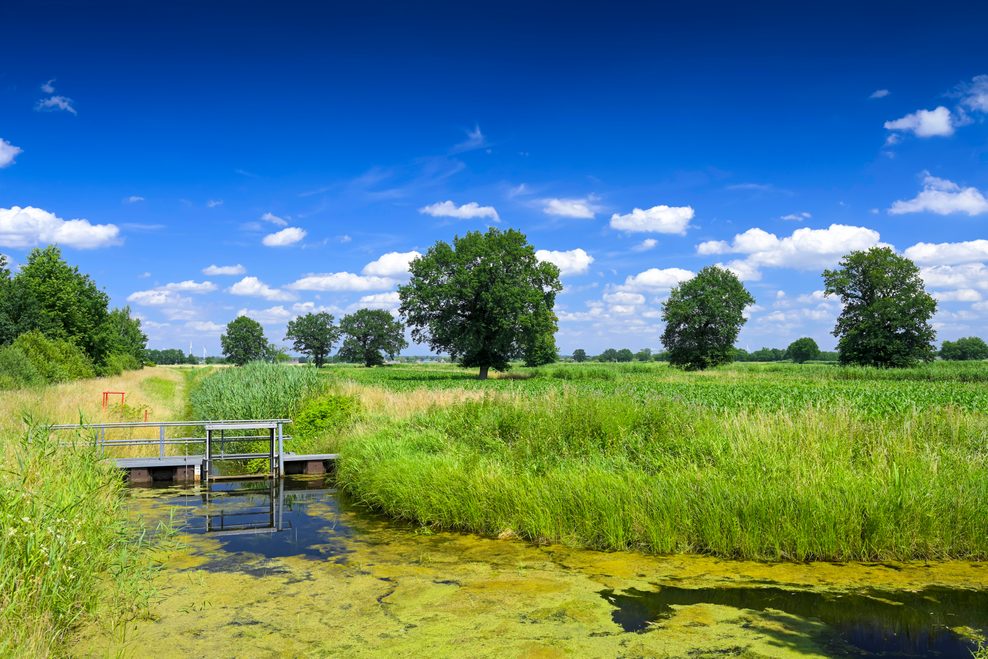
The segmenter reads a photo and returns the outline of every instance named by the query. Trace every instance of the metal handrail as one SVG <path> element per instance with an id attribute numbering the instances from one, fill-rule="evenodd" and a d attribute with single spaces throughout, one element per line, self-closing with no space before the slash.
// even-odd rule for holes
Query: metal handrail
<path id="1" fill-rule="evenodd" d="M 292 423 L 292 419 L 261 419 L 259 420 L 217 420 L 195 421 L 177 421 L 117 422 L 71 424 L 55 424 L 47 427 L 51 430 L 62 430 L 96 428 L 165 427 L 200 426 L 222 424 L 240 424 L 248 422 L 265 423 L 278 423 L 285 424 Z"/>

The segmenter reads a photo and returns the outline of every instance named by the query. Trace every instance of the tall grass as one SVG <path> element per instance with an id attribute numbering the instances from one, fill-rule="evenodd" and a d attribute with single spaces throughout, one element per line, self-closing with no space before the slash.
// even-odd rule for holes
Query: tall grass
<path id="1" fill-rule="evenodd" d="M 148 604 L 148 569 L 133 528 L 126 523 L 120 491 L 123 482 L 119 474 L 84 443 L 77 447 L 60 447 L 47 439 L 45 432 L 38 431 L 30 443 L 25 440 L 7 442 L 6 461 L 0 476 L 0 656 L 43 656 L 65 654 L 64 645 L 74 626 L 86 617 L 97 615 L 119 620 L 140 611 Z"/>
<path id="2" fill-rule="evenodd" d="M 988 557 L 988 445 L 988 420 L 984 415 L 951 408 L 874 416 L 846 406 L 806 406 L 780 414 L 758 409 L 719 410 L 675 400 L 640 400 L 623 396 L 569 393 L 529 399 L 492 398 L 433 410 L 344 442 L 338 469 L 339 482 L 352 496 L 392 516 L 438 527 L 470 530 L 493 535 L 509 532 L 537 542 L 563 542 L 599 549 L 637 549 L 661 553 L 688 551 L 743 558 L 807 560 L 890 559 Z"/>
<path id="3" fill-rule="evenodd" d="M 256 362 L 240 368 L 225 368 L 194 381 L 189 398 L 192 413 L 199 419 L 254 419 L 291 418 L 298 412 L 305 398 L 317 392 L 322 384 L 316 369 Z"/>

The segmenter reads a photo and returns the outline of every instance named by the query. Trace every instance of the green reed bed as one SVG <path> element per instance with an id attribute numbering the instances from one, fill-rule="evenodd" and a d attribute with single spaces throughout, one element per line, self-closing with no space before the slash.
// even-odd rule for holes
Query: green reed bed
<path id="1" fill-rule="evenodd" d="M 240 368 L 223 368 L 193 381 L 189 400 L 192 413 L 200 419 L 256 419 L 291 418 L 297 413 L 307 397 L 317 392 L 323 384 L 316 370 L 310 367 L 301 367 L 255 362 Z"/>
<path id="2" fill-rule="evenodd" d="M 441 528 L 514 535 L 538 542 L 562 542 L 599 549 L 637 549 L 657 553 L 696 552 L 741 558 L 808 560 L 879 560 L 959 557 L 988 558 L 988 420 L 984 414 L 949 406 L 876 415 L 848 405 L 788 407 L 784 413 L 756 408 L 720 409 L 675 399 L 647 398 L 570 391 L 541 397 L 494 398 L 437 409 L 344 442 L 338 467 L 339 483 L 355 498 L 391 516 Z"/>
<path id="3" fill-rule="evenodd" d="M 119 473 L 93 452 L 88 442 L 81 442 L 79 447 L 59 447 L 37 432 L 33 442 L 0 437 L 0 455 L 7 457 L 0 473 L 0 656 L 44 656 L 65 654 L 66 639 L 76 625 L 89 617 L 118 621 L 143 611 L 148 599 L 148 566 L 132 525 L 127 523 L 120 490 L 123 486 Z"/>

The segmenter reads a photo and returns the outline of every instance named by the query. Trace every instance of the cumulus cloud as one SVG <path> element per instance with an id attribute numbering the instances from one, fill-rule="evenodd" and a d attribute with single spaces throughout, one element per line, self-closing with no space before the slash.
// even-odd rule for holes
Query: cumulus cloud
<path id="1" fill-rule="evenodd" d="M 208 266 L 202 270 L 203 274 L 210 276 L 218 276 L 241 275 L 246 273 L 246 268 L 240 264 L 225 266 L 221 266 L 213 264 Z"/>
<path id="2" fill-rule="evenodd" d="M 258 297 L 273 301 L 290 300 L 295 299 L 294 295 L 288 292 L 274 288 L 266 284 L 254 276 L 248 276 L 233 284 L 227 291 L 234 295 Z"/>
<path id="3" fill-rule="evenodd" d="M 657 240 L 652 238 L 648 238 L 643 240 L 642 242 L 632 247 L 632 251 L 639 252 L 643 252 L 648 251 L 652 249 L 657 246 L 658 242 Z"/>
<path id="4" fill-rule="evenodd" d="M 657 292 L 670 290 L 681 283 L 690 279 L 695 275 L 691 271 L 679 268 L 669 268 L 663 269 L 651 268 L 632 276 L 628 276 L 619 290 L 635 292 L 633 291 Z"/>
<path id="5" fill-rule="evenodd" d="M 381 293 L 366 295 L 362 296 L 354 306 L 356 308 L 362 308 L 381 309 L 391 311 L 397 310 L 400 304 L 400 298 L 398 293 L 394 291 L 392 292 Z"/>
<path id="6" fill-rule="evenodd" d="M 281 305 L 277 305 L 266 309 L 250 309 L 244 308 L 239 310 L 237 316 L 246 316 L 251 318 L 262 324 L 279 324 L 284 323 L 294 318 L 296 314 Z"/>
<path id="7" fill-rule="evenodd" d="M 387 289 L 393 287 L 398 281 L 388 277 L 360 275 L 348 272 L 313 274 L 302 277 L 287 287 L 294 290 L 323 291 L 366 291 Z"/>
<path id="8" fill-rule="evenodd" d="M 362 273 L 366 275 L 386 277 L 400 277 L 408 275 L 409 269 L 409 262 L 423 255 L 417 251 L 413 250 L 408 252 L 390 252 L 383 255 L 376 260 L 369 263 L 362 268 Z"/>
<path id="9" fill-rule="evenodd" d="M 262 244 L 269 247 L 281 247 L 293 245 L 304 239 L 307 234 L 306 230 L 296 227 L 287 227 L 280 231 L 264 236 L 262 240 Z"/>
<path id="10" fill-rule="evenodd" d="M 267 212 L 262 215 L 260 219 L 267 222 L 283 227 L 289 225 L 286 219 L 269 212 Z"/>
<path id="11" fill-rule="evenodd" d="M 593 201 L 595 197 L 588 197 L 586 198 L 550 198 L 542 200 L 544 213 L 549 215 L 572 218 L 583 219 L 593 219 L 597 208 Z"/>
<path id="12" fill-rule="evenodd" d="M 973 187 L 963 188 L 954 182 L 933 176 L 924 171 L 923 189 L 914 199 L 895 201 L 889 209 L 889 213 L 893 215 L 923 212 L 945 215 L 956 213 L 963 213 L 972 216 L 988 213 L 988 200 L 980 191 Z"/>
<path id="13" fill-rule="evenodd" d="M 569 251 L 537 250 L 535 255 L 540 261 L 544 261 L 552 263 L 558 267 L 562 276 L 585 273 L 594 261 L 593 257 L 580 247 Z"/>
<path id="14" fill-rule="evenodd" d="M 697 252 L 702 255 L 735 254 L 745 254 L 746 258 L 728 263 L 727 267 L 736 272 L 743 279 L 750 280 L 759 279 L 759 267 L 787 267 L 799 269 L 817 269 L 835 264 L 842 256 L 850 251 L 867 249 L 880 244 L 879 232 L 863 227 L 833 224 L 826 229 L 799 228 L 789 236 L 782 238 L 758 228 L 753 228 L 735 236 L 732 242 L 720 241 L 707 241 L 697 245 Z"/>
<path id="15" fill-rule="evenodd" d="M 659 205 L 646 209 L 634 208 L 630 214 L 613 214 L 610 221 L 610 226 L 615 229 L 628 232 L 647 232 L 669 234 L 685 234 L 690 222 L 694 216 L 694 210 L 691 206 L 677 207 L 672 207 L 665 205 Z"/>
<path id="16" fill-rule="evenodd" d="M 419 209 L 420 213 L 429 215 L 435 217 L 448 217 L 460 219 L 488 218 L 496 222 L 500 220 L 499 216 L 495 208 L 491 206 L 481 206 L 476 202 L 471 202 L 458 206 L 451 200 L 439 202 L 428 205 Z"/>
<path id="17" fill-rule="evenodd" d="M 201 332 L 214 334 L 222 332 L 227 328 L 224 325 L 210 321 L 189 321 L 184 324 L 186 328 Z"/>
<path id="18" fill-rule="evenodd" d="M 878 99 L 886 97 L 891 93 L 888 89 L 879 89 L 872 93 L 869 97 L 871 99 Z"/>
<path id="19" fill-rule="evenodd" d="M 177 291 L 158 288 L 149 290 L 135 291 L 127 297 L 127 301 L 136 304 L 143 306 L 182 307 L 191 303 L 191 299 L 181 295 Z"/>
<path id="20" fill-rule="evenodd" d="M 971 263 L 960 265 L 938 265 L 920 268 L 920 274 L 927 286 L 932 289 L 975 289 L 988 290 L 988 267 L 983 263 Z"/>
<path id="21" fill-rule="evenodd" d="M 14 163 L 17 156 L 24 151 L 22 149 L 1 138 L 0 139 L 0 168 L 4 168 Z"/>
<path id="22" fill-rule="evenodd" d="M 946 291 L 936 291 L 932 294 L 939 302 L 978 302 L 982 300 L 981 294 L 976 290 L 968 288 Z"/>
<path id="23" fill-rule="evenodd" d="M 190 280 L 186 280 L 181 282 L 164 284 L 166 285 L 158 287 L 163 290 L 187 292 L 201 294 L 211 292 L 217 289 L 216 285 L 209 281 L 197 282 Z"/>
<path id="24" fill-rule="evenodd" d="M 119 244 L 119 228 L 112 224 L 91 224 L 87 219 L 78 219 L 64 220 L 45 210 L 34 207 L 22 207 L 14 206 L 8 209 L 0 208 L 0 247 L 27 248 L 42 244 L 51 243 L 82 249 L 90 249 Z"/>
<path id="25" fill-rule="evenodd" d="M 921 242 L 906 249 L 904 255 L 919 264 L 924 265 L 944 265 L 966 263 L 988 260 L 988 240 L 982 239 L 951 243 L 929 243 Z"/>
<path id="26" fill-rule="evenodd" d="M 950 110 L 943 106 L 939 106 L 933 110 L 920 110 L 895 120 L 885 122 L 884 126 L 887 130 L 909 132 L 919 137 L 948 136 L 953 135 L 955 125 Z"/>

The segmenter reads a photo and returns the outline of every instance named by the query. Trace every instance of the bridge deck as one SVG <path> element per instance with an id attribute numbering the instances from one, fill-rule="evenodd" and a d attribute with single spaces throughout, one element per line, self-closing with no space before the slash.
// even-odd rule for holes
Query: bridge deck
<path id="1" fill-rule="evenodd" d="M 115 459 L 116 467 L 123 469 L 145 469 L 163 467 L 191 467 L 202 464 L 204 455 L 190 455 L 188 456 L 170 456 L 160 457 L 156 456 L 135 458 L 121 458 Z M 317 454 L 296 454 L 286 453 L 283 457 L 284 463 L 337 460 L 338 455 L 329 453 Z"/>

